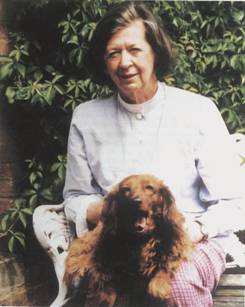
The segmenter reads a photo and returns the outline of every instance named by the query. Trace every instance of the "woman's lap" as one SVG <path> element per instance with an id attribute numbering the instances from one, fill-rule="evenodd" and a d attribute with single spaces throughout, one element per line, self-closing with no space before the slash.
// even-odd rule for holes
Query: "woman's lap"
<path id="1" fill-rule="evenodd" d="M 172 282 L 172 289 L 170 298 L 167 302 L 168 306 L 189 307 L 206 307 L 213 306 L 212 293 L 216 288 L 218 284 L 221 275 L 225 269 L 225 255 L 220 246 L 211 240 L 209 242 L 199 243 L 193 253 L 191 260 L 184 263 L 176 274 Z"/>

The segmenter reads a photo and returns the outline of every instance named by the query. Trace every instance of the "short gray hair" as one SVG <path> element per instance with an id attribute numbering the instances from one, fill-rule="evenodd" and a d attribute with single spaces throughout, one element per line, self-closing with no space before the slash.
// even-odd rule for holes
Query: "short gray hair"
<path id="1" fill-rule="evenodd" d="M 104 55 L 108 41 L 110 40 L 111 36 L 121 29 L 127 27 L 134 21 L 138 19 L 142 20 L 145 27 L 146 35 L 146 39 L 151 46 L 155 54 L 156 60 L 156 65 L 155 69 L 157 78 L 160 79 L 169 72 L 173 57 L 170 41 L 160 22 L 150 11 L 146 6 L 137 1 L 138 2 L 129 1 L 125 1 L 114 6 L 102 19 L 97 26 L 90 44 L 90 47 L 88 51 L 87 58 L 89 69 L 95 82 L 102 85 L 112 85 L 112 82 L 108 74 L 105 73 L 105 66 Z"/>

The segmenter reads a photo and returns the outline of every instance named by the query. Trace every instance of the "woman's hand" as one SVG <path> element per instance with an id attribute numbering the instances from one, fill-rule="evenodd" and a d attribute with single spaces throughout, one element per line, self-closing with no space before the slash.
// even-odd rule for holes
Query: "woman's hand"
<path id="1" fill-rule="evenodd" d="M 88 228 L 94 228 L 98 223 L 100 219 L 102 209 L 103 205 L 103 200 L 95 202 L 94 202 L 90 204 L 87 210 L 87 218 Z"/>
<path id="2" fill-rule="evenodd" d="M 187 233 L 188 233 L 189 237 L 193 243 L 197 243 L 203 240 L 204 236 L 201 230 L 201 228 L 200 224 L 194 221 L 187 221 L 185 225 Z"/>

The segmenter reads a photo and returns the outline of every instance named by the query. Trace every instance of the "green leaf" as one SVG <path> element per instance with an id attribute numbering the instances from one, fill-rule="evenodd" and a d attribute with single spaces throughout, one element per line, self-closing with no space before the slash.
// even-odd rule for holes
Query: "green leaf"
<path id="1" fill-rule="evenodd" d="M 36 194 L 36 190 L 32 189 L 29 189 L 25 190 L 24 194 L 23 192 L 24 197 L 28 197 L 33 195 Z"/>
<path id="2" fill-rule="evenodd" d="M 57 162 L 55 163 L 51 166 L 50 172 L 56 172 L 60 166 L 60 163 Z"/>
<path id="3" fill-rule="evenodd" d="M 64 179 L 66 171 L 65 167 L 62 165 L 61 165 L 58 170 L 58 175 L 60 179 Z"/>
<path id="4" fill-rule="evenodd" d="M 73 35 L 69 41 L 68 40 L 67 44 L 73 44 L 79 46 L 79 43 L 77 35 Z"/>
<path id="5" fill-rule="evenodd" d="M 25 239 L 21 236 L 16 235 L 15 237 L 19 242 L 22 246 L 23 247 L 25 248 L 26 244 L 25 243 Z"/>
<path id="6" fill-rule="evenodd" d="M 33 185 L 33 188 L 36 190 L 34 191 L 38 191 L 41 185 L 39 182 L 35 182 Z"/>
<path id="7" fill-rule="evenodd" d="M 7 63 L 5 64 L 0 66 L 0 80 L 2 80 L 8 77 L 10 77 L 11 73 L 12 75 L 13 67 L 13 63 Z"/>
<path id="8" fill-rule="evenodd" d="M 241 11 L 236 12 L 233 14 L 234 18 L 235 21 L 240 23 L 244 18 L 244 13 L 245 15 L 244 11 L 240 10 Z"/>
<path id="9" fill-rule="evenodd" d="M 47 200 L 51 201 L 53 200 L 53 196 L 51 191 L 50 188 L 46 188 L 48 189 L 43 189 L 40 194 L 41 196 Z"/>
<path id="10" fill-rule="evenodd" d="M 239 65 L 239 55 L 233 55 L 231 58 L 230 63 L 232 67 L 232 68 L 236 69 Z"/>
<path id="11" fill-rule="evenodd" d="M 9 88 L 8 86 L 5 92 L 5 96 L 7 97 L 9 103 L 13 103 L 15 101 L 14 98 L 16 94 L 16 89 L 13 87 L 9 86 Z"/>
<path id="12" fill-rule="evenodd" d="M 3 64 L 9 63 L 13 63 L 13 61 L 10 57 L 6 56 L 0 56 L 0 62 L 1 66 Z"/>
<path id="13" fill-rule="evenodd" d="M 26 71 L 26 67 L 22 64 L 21 63 L 17 63 L 16 65 L 15 63 L 15 67 L 22 77 L 25 78 Z"/>
<path id="14" fill-rule="evenodd" d="M 20 197 L 14 200 L 14 202 L 15 206 L 19 208 L 21 208 L 21 207 L 26 205 L 26 200 L 24 198 Z"/>
<path id="15" fill-rule="evenodd" d="M 36 181 L 37 177 L 36 173 L 32 172 L 29 177 L 29 180 L 32 185 L 35 181 Z"/>
<path id="16" fill-rule="evenodd" d="M 45 97 L 45 101 L 46 99 L 47 104 L 51 106 L 53 101 L 53 99 L 55 95 L 55 91 L 53 86 L 49 86 L 47 90 L 44 95 Z"/>
<path id="17" fill-rule="evenodd" d="M 62 86 L 60 85 L 55 85 L 54 87 L 59 94 L 63 95 L 64 94 L 64 90 Z"/>
<path id="18" fill-rule="evenodd" d="M 31 196 L 30 200 L 29 201 L 29 205 L 32 207 L 36 205 L 37 203 L 38 197 L 36 193 L 35 195 Z"/>
<path id="19" fill-rule="evenodd" d="M 55 83 L 64 77 L 63 75 L 58 74 L 53 78 L 52 83 Z"/>
<path id="20" fill-rule="evenodd" d="M 17 208 L 13 208 L 13 210 L 10 215 L 10 218 L 13 220 L 18 214 L 18 210 L 15 209 Z"/>
<path id="21" fill-rule="evenodd" d="M 65 101 L 64 108 L 66 108 L 73 104 L 74 102 L 74 100 L 73 99 L 69 99 Z"/>
<path id="22" fill-rule="evenodd" d="M 27 223 L 26 216 L 21 212 L 23 212 L 22 209 L 19 213 L 19 217 L 21 222 L 24 227 L 25 229 L 27 225 Z"/>
<path id="23" fill-rule="evenodd" d="M 55 72 L 55 68 L 54 67 L 50 65 L 47 65 L 43 68 L 45 68 L 45 70 L 51 74 Z"/>
<path id="24" fill-rule="evenodd" d="M 36 71 L 33 76 L 34 76 L 35 81 L 38 82 L 43 78 L 43 73 L 40 71 Z"/>
<path id="25" fill-rule="evenodd" d="M 8 248 L 11 253 L 13 253 L 15 241 L 15 237 L 13 236 L 11 236 L 8 242 Z"/>
<path id="26" fill-rule="evenodd" d="M 1 222 L 1 228 L 3 232 L 6 231 L 7 227 L 7 223 L 9 218 L 9 216 L 10 215 L 6 214 L 2 217 Z"/>
<path id="27" fill-rule="evenodd" d="M 33 214 L 33 210 L 30 208 L 25 208 L 20 211 L 26 213 L 24 214 L 32 215 Z"/>

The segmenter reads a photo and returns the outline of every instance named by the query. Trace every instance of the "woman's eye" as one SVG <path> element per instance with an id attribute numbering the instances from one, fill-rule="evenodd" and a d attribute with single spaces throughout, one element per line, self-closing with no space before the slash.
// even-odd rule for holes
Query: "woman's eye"
<path id="1" fill-rule="evenodd" d="M 140 52 L 141 50 L 140 49 L 135 47 L 136 48 L 132 48 L 130 49 L 131 53 L 136 54 Z"/>
<path id="2" fill-rule="evenodd" d="M 117 55 L 118 57 L 120 53 L 118 52 L 120 51 L 114 51 L 109 53 L 108 53 L 106 57 L 108 59 L 112 59 L 117 57 Z"/>

